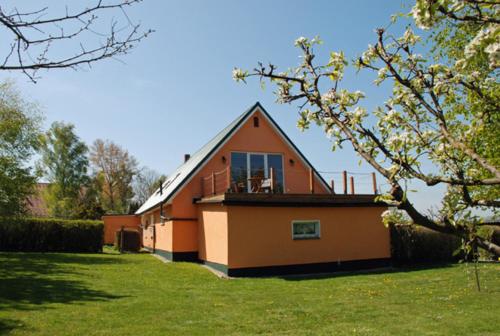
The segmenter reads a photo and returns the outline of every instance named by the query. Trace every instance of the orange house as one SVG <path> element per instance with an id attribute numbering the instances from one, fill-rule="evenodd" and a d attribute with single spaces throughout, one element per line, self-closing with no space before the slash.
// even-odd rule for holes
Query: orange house
<path id="1" fill-rule="evenodd" d="M 185 161 L 137 211 L 143 230 L 143 244 L 145 248 L 174 261 L 199 261 L 230 276 L 249 276 L 320 272 L 386 266 L 390 259 L 390 240 L 388 231 L 381 222 L 381 214 L 387 207 L 374 201 L 376 195 L 335 195 L 325 181 L 260 104 L 256 103 L 224 129 L 192 156 L 186 155 Z"/>

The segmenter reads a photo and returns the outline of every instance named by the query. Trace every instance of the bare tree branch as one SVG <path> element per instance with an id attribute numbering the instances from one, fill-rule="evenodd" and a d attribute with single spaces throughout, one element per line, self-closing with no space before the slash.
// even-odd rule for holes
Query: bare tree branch
<path id="1" fill-rule="evenodd" d="M 38 79 L 37 72 L 41 69 L 55 69 L 68 68 L 77 69 L 82 65 L 91 66 L 92 63 L 109 58 L 116 59 L 116 57 L 128 54 L 135 46 L 150 34 L 154 30 L 141 31 L 141 25 L 133 23 L 126 11 L 127 8 L 140 2 L 142 0 L 118 0 L 105 4 L 102 0 L 98 0 L 95 5 L 72 13 L 66 7 L 66 14 L 45 18 L 49 13 L 49 8 L 45 7 L 38 10 L 22 12 L 15 7 L 10 13 L 0 5 L 0 26 L 12 35 L 12 40 L 0 66 L 0 70 L 13 71 L 22 71 L 33 83 Z M 118 28 L 118 21 L 112 20 L 110 25 L 109 32 L 103 34 L 94 29 L 99 23 L 100 14 L 117 10 L 122 14 L 125 24 L 122 28 Z M 70 51 L 70 54 L 54 56 L 49 52 L 59 46 L 63 46 Z M 85 42 L 88 35 L 97 37 L 97 41 L 91 44 Z M 31 57 L 31 51 L 38 54 L 36 58 Z M 67 31 L 67 27 L 72 27 L 73 31 Z M 78 44 L 79 48 L 74 48 Z"/>

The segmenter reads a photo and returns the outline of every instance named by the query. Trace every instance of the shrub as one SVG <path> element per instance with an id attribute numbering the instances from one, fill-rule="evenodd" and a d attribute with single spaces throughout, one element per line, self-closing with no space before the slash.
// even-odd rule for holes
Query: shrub
<path id="1" fill-rule="evenodd" d="M 500 242 L 500 228 L 496 225 L 484 225 L 486 226 L 481 226 L 478 232 L 481 236 L 486 237 L 491 240 L 491 242 L 499 246 Z M 495 256 L 491 253 L 482 249 L 479 249 L 479 256 L 481 259 L 492 260 L 496 260 Z"/>
<path id="2" fill-rule="evenodd" d="M 422 227 L 406 225 L 391 225 L 391 254 L 394 262 L 404 264 L 426 262 L 451 262 L 458 261 L 461 256 L 454 253 L 461 247 L 461 241 L 458 237 L 433 231 Z"/>
<path id="3" fill-rule="evenodd" d="M 46 252 L 102 252 L 104 226 L 102 221 L 78 220 L 47 219 L 43 218 L 10 218 L 0 217 L 0 251 Z"/>
<path id="4" fill-rule="evenodd" d="M 138 252 L 140 249 L 141 241 L 140 234 L 137 230 L 125 229 L 123 232 L 123 251 Z M 118 230 L 115 234 L 115 239 L 114 246 L 116 250 L 120 250 L 121 238 L 120 236 L 122 231 Z"/>

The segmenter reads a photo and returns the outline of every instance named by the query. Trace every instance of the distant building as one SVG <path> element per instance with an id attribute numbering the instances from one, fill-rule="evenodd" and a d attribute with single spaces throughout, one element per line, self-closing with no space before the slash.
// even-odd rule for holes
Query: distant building
<path id="1" fill-rule="evenodd" d="M 47 206 L 43 196 L 44 192 L 48 189 L 49 183 L 37 183 L 35 187 L 35 191 L 32 195 L 28 197 L 27 202 L 27 211 L 28 215 L 36 217 L 48 217 L 49 215 Z"/>

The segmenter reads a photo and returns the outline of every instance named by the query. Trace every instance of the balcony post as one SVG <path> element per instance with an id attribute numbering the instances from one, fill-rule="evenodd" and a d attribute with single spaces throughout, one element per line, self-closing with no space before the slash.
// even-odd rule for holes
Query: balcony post
<path id="1" fill-rule="evenodd" d="M 212 193 L 212 195 L 215 195 L 215 189 L 216 185 L 215 180 L 215 174 L 216 173 L 212 172 L 211 177 Z"/>
<path id="2" fill-rule="evenodd" d="M 352 176 L 350 176 L 350 180 L 351 194 L 353 195 L 355 194 L 354 183 L 354 177 Z"/>
<path id="3" fill-rule="evenodd" d="M 226 191 L 229 192 L 231 191 L 231 175 L 230 168 L 229 166 L 225 169 L 227 169 L 226 176 L 227 174 L 227 178 L 226 180 L 227 186 Z"/>
<path id="4" fill-rule="evenodd" d="M 342 172 L 343 180 L 343 188 L 344 194 L 347 194 L 347 173 L 345 170 Z"/>
<path id="5" fill-rule="evenodd" d="M 309 176 L 310 192 L 312 194 L 314 194 L 314 177 L 312 168 L 310 168 L 309 171 Z"/>
<path id="6" fill-rule="evenodd" d="M 334 181 L 335 180 L 331 179 L 331 190 L 332 194 L 335 194 L 335 186 Z"/>
<path id="7" fill-rule="evenodd" d="M 205 181 L 204 183 L 205 179 L 204 177 L 201 177 L 201 193 L 202 197 L 205 197 L 205 185 L 204 187 Z"/>
<path id="8" fill-rule="evenodd" d="M 374 172 L 372 172 L 372 176 L 373 190 L 374 194 L 376 195 L 378 194 L 376 180 L 376 176 Z"/>
<path id="9" fill-rule="evenodd" d="M 274 168 L 272 167 L 270 167 L 270 187 L 271 193 L 274 193 Z"/>

